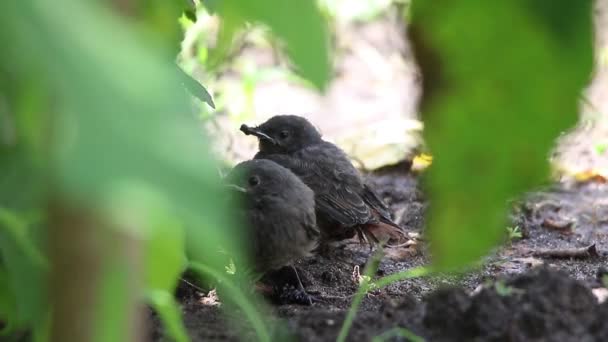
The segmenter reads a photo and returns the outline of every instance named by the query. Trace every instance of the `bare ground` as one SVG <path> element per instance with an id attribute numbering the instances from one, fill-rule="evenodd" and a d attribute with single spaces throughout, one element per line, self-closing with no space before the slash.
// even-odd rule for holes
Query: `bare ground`
<path id="1" fill-rule="evenodd" d="M 601 277 L 608 267 L 608 184 L 590 182 L 582 184 L 557 184 L 527 195 L 513 203 L 512 221 L 522 229 L 524 238 L 506 243 L 491 254 L 480 268 L 462 275 L 436 276 L 403 281 L 372 292 L 364 299 L 348 339 L 353 341 L 368 340 L 397 327 L 406 328 L 429 341 L 500 340 L 521 341 L 529 340 L 562 341 L 578 338 L 584 341 L 607 341 L 608 335 L 608 301 L 601 305 L 591 290 L 602 288 Z M 318 299 L 312 306 L 291 304 L 285 305 L 272 304 L 273 314 L 267 320 L 274 323 L 276 340 L 334 341 L 357 288 L 353 275 L 354 266 L 363 268 L 370 255 L 370 249 L 353 241 L 336 245 L 329 256 L 319 256 L 301 261 L 296 265 L 308 291 Z M 369 181 L 389 203 L 399 223 L 412 232 L 423 232 L 426 199 L 419 188 L 417 178 L 406 172 L 403 165 L 369 175 Z M 252 333 L 246 328 L 236 329 L 233 321 L 227 322 L 218 307 L 203 304 L 202 298 L 207 295 L 183 284 L 180 295 L 185 322 L 193 341 L 237 340 L 240 332 L 253 339 Z M 418 249 L 388 250 L 375 276 L 379 277 L 429 263 L 428 253 L 421 243 Z M 154 317 L 152 340 L 161 340 L 162 328 Z"/>

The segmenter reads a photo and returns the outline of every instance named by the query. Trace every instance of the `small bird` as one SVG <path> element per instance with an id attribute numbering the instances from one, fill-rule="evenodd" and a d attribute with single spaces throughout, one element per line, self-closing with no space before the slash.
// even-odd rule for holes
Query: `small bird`
<path id="1" fill-rule="evenodd" d="M 331 143 L 323 140 L 317 129 L 305 118 L 293 115 L 278 115 L 256 127 L 249 127 L 243 124 L 240 129 L 244 134 L 257 136 L 259 143 L 259 152 L 255 155 L 254 160 L 265 159 L 271 160 L 289 169 L 314 191 L 315 197 L 317 224 L 320 229 L 323 241 L 333 241 L 351 238 L 357 234 L 361 241 L 366 240 L 370 243 L 379 243 L 377 235 L 387 236 L 399 241 L 405 240 L 405 234 L 399 226 L 393 222 L 387 206 L 369 186 L 365 184 L 360 173 L 352 164 L 343 150 Z"/>
<path id="2" fill-rule="evenodd" d="M 296 260 L 310 256 L 317 246 L 320 233 L 316 224 L 314 197 L 314 192 L 289 170 L 270 160 L 257 159 L 243 162 L 234 167 L 226 177 L 226 184 L 240 195 L 241 216 L 248 227 L 246 236 L 251 243 L 252 266 L 255 274 L 260 275 L 292 264 Z M 299 288 L 305 292 L 296 270 L 292 267 L 296 275 Z"/>

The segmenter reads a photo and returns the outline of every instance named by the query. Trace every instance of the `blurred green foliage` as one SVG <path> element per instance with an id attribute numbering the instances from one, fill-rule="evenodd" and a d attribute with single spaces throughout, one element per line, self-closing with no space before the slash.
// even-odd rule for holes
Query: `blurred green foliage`
<path id="1" fill-rule="evenodd" d="M 194 53 L 204 72 L 216 72 L 234 47 L 239 32 L 260 23 L 274 34 L 269 42 L 287 50 L 292 69 L 318 89 L 325 90 L 332 74 L 327 21 L 313 1 L 264 0 L 205 1 L 206 9 L 193 9 L 189 1 L 135 0 L 113 2 L 65 0 L 0 1 L 0 40 L 4 47 L 0 60 L 0 340 L 29 332 L 35 341 L 47 341 L 51 323 L 63 318 L 50 316 L 48 279 L 55 261 L 47 257 L 47 237 L 55 232 L 46 219 L 56 207 L 76 205 L 102 222 L 98 227 L 105 253 L 96 256 L 104 260 L 94 308 L 95 338 L 100 341 L 116 341 L 130 328 L 127 313 L 131 288 L 160 314 L 170 339 L 188 341 L 173 294 L 182 272 L 188 266 L 207 278 L 213 278 L 229 307 L 240 307 L 261 341 L 272 338 L 257 302 L 243 292 L 241 273 L 226 274 L 230 258 L 242 261 L 238 227 L 227 212 L 214 160 L 184 85 L 200 100 L 214 107 L 210 93 L 174 65 L 183 35 L 179 24 L 189 28 L 197 26 L 189 20 L 208 11 L 221 18 L 215 48 L 203 46 Z M 426 181 L 432 200 L 428 223 L 435 265 L 452 268 L 469 264 L 487 253 L 504 235 L 506 201 L 547 178 L 547 153 L 557 135 L 574 122 L 579 93 L 589 75 L 591 64 L 591 1 L 569 2 L 506 0 L 496 2 L 434 1 L 414 1 L 412 31 L 417 57 L 425 76 L 423 110 L 428 144 L 435 158 Z M 321 1 L 325 16 L 343 15 L 354 20 L 369 20 L 390 5 L 390 1 L 376 0 L 348 8 L 345 1 Z M 372 283 L 377 287 L 429 273 L 422 267 L 372 281 L 370 266 L 339 337 L 345 340 L 360 302 Z M 242 86 L 250 98 L 259 79 L 292 76 L 250 65 Z M 139 260 L 128 260 L 115 241 L 141 253 Z M 63 244 L 79 244 L 78 238 L 66 235 Z M 231 101 L 230 94 L 220 94 L 221 101 Z M 397 330 L 393 334 L 407 336 L 407 331 Z M 189 73 L 196 66 L 184 65 Z"/>
<path id="2" fill-rule="evenodd" d="M 505 202 L 548 179 L 548 154 L 558 134 L 573 125 L 577 117 L 579 96 L 589 78 L 592 64 L 591 1 L 568 2 L 515 0 L 476 2 L 464 1 L 417 1 L 413 2 L 411 31 L 417 59 L 421 66 L 424 78 L 423 119 L 425 123 L 425 138 L 434 156 L 434 163 L 426 177 L 426 185 L 432 201 L 428 215 L 428 226 L 434 260 L 439 267 L 458 267 L 478 259 L 500 240 L 506 224 Z"/>
<path id="3" fill-rule="evenodd" d="M 4 336 L 30 330 L 43 339 L 48 333 L 48 297 L 45 278 L 49 270 L 44 243 L 29 226 L 26 213 L 53 211 L 56 207 L 77 205 L 83 216 L 95 215 L 99 224 L 102 254 L 95 250 L 88 251 L 93 257 L 102 258 L 101 280 L 96 291 L 93 310 L 93 333 L 97 341 L 119 341 L 131 327 L 128 315 L 132 289 L 156 309 L 165 323 L 167 333 L 177 341 L 188 341 L 172 293 L 187 263 L 186 256 L 221 274 L 226 266 L 226 255 L 237 257 L 239 253 L 238 228 L 225 212 L 220 181 L 197 118 L 191 111 L 190 100 L 183 88 L 197 89 L 173 63 L 183 35 L 177 21 L 186 5 L 181 1 L 123 1 L 114 3 L 61 0 L 53 2 L 35 0 L 30 2 L 7 1 L 0 4 L 0 39 L 6 49 L 0 57 L 0 114 L 2 151 L 0 221 L 0 277 L 4 280 L 0 289 L 0 320 Z M 310 25 L 313 35 L 308 37 L 293 29 L 283 36 L 302 75 L 323 89 L 328 79 L 328 55 L 322 21 L 313 4 L 291 8 L 285 5 L 275 10 L 270 1 L 255 6 L 243 1 L 243 6 L 232 8 L 245 18 L 266 23 L 272 27 L 285 28 L 286 22 L 277 15 L 293 17 L 298 9 L 301 22 Z M 217 283 L 239 298 L 236 304 L 255 311 L 247 296 L 239 295 L 238 276 Z M 142 272 L 132 269 L 137 263 L 120 250 L 122 243 L 128 249 L 143 250 Z M 45 222 L 39 234 L 60 234 Z M 60 236 L 60 243 L 79 244 L 77 237 Z M 213 104 L 205 89 L 200 87 L 199 99 Z M 91 311 L 82 302 L 72 310 Z M 65 318 L 56 316 L 52 318 L 53 326 Z"/>
<path id="4" fill-rule="evenodd" d="M 212 12 L 216 12 L 221 16 L 222 21 L 218 35 L 218 46 L 215 60 L 223 59 L 227 48 L 231 45 L 234 35 L 241 26 L 248 22 L 257 22 L 265 24 L 286 44 L 286 49 L 296 71 L 312 82 L 319 89 L 323 90 L 328 84 L 330 73 L 330 56 L 328 52 L 329 43 L 326 24 L 314 1 L 266 0 L 258 0 L 254 2 L 247 0 L 238 0 L 236 1 L 206 1 L 206 5 Z"/>

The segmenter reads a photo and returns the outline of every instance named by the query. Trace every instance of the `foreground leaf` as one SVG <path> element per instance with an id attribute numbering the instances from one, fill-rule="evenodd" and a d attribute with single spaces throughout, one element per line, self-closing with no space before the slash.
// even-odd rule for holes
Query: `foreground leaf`
<path id="1" fill-rule="evenodd" d="M 592 63 L 591 34 L 591 1 L 566 2 L 517 0 L 479 2 L 462 0 L 438 1 L 418 0 L 413 3 L 411 34 L 424 79 L 422 107 L 426 139 L 434 158 L 425 182 L 431 198 L 428 227 L 435 264 L 444 267 L 458 267 L 478 259 L 499 241 L 506 225 L 506 201 L 549 178 L 547 154 L 559 134 L 576 121 L 579 94 L 589 77 Z"/>
<path id="2" fill-rule="evenodd" d="M 238 0 L 234 1 L 213 1 L 206 5 L 218 12 L 221 17 L 227 17 L 232 24 L 228 27 L 228 37 L 232 37 L 234 26 L 243 21 L 248 21 L 262 23 L 266 25 L 280 38 L 285 42 L 287 51 L 297 71 L 305 78 L 309 80 L 319 89 L 324 90 L 329 82 L 331 67 L 328 48 L 328 34 L 326 24 L 321 15 L 315 1 L 269 0 Z"/>

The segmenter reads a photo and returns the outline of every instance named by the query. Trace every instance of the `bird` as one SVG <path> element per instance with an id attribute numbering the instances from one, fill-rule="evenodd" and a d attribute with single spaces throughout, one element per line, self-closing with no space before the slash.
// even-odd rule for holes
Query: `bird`
<path id="1" fill-rule="evenodd" d="M 314 192 L 289 170 L 270 160 L 260 159 L 254 159 L 237 164 L 225 178 L 225 185 L 230 188 L 239 200 L 236 206 L 237 212 L 245 226 L 245 242 L 249 241 L 252 274 L 259 275 L 258 279 L 266 273 L 277 270 L 285 266 L 290 266 L 295 274 L 298 287 L 305 293 L 304 287 L 293 264 L 297 260 L 311 256 L 317 247 L 320 233 L 316 223 Z"/>
<path id="2" fill-rule="evenodd" d="M 318 130 L 305 118 L 294 115 L 277 115 L 258 126 L 252 128 L 244 124 L 239 128 L 244 134 L 256 136 L 259 141 L 259 149 L 253 160 L 266 159 L 271 160 L 289 169 L 314 191 L 317 223 L 323 241 L 337 241 L 351 238 L 357 235 L 361 242 L 365 241 L 372 245 L 380 242 L 377 236 L 381 235 L 400 242 L 406 239 L 403 229 L 393 221 L 387 206 L 373 190 L 364 181 L 361 174 L 353 165 L 345 152 L 334 144 L 324 140 Z"/>

